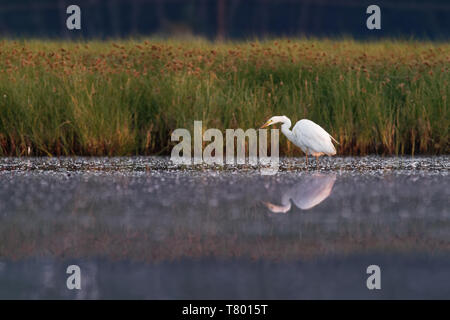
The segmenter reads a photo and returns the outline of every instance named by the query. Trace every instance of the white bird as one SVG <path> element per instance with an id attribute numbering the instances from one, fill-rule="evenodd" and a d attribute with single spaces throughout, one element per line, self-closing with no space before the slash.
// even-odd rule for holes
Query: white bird
<path id="1" fill-rule="evenodd" d="M 302 119 L 296 123 L 292 130 L 290 130 L 291 122 L 289 118 L 285 116 L 274 116 L 267 121 L 261 128 L 263 128 L 278 123 L 282 123 L 281 130 L 288 140 L 301 149 L 306 154 L 306 162 L 308 165 L 308 155 L 315 156 L 317 162 L 319 156 L 326 155 L 331 156 L 336 154 L 336 150 L 331 140 L 339 144 L 333 137 L 320 126 L 312 121 L 307 119 Z"/>
<path id="2" fill-rule="evenodd" d="M 308 210 L 316 206 L 329 197 L 333 188 L 336 178 L 335 174 L 324 175 L 322 174 L 317 174 L 305 177 L 300 181 L 283 192 L 280 206 L 269 202 L 263 202 L 264 205 L 271 211 L 275 213 L 287 213 L 291 208 L 291 201 L 299 208 L 303 210 Z"/>

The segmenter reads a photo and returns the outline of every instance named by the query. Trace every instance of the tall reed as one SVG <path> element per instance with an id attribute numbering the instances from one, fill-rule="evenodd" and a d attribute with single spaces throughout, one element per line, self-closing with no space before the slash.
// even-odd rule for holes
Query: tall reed
<path id="1" fill-rule="evenodd" d="M 68 42 L 29 40 L 0 42 L 0 156 L 55 155 L 100 155 L 169 154 L 171 149 L 170 134 L 176 128 L 192 128 L 194 120 L 203 120 L 204 127 L 227 128 L 257 128 L 272 115 L 287 115 L 294 122 L 302 118 L 308 118 L 320 124 L 340 142 L 338 153 L 343 155 L 386 154 L 449 154 L 450 43 L 407 41 L 358 42 L 351 40 L 282 39 L 278 40 L 214 43 L 201 40 L 189 41 L 148 39 L 148 40 Z M 300 151 L 292 146 L 282 137 L 280 152 L 285 155 L 300 155 Z"/>

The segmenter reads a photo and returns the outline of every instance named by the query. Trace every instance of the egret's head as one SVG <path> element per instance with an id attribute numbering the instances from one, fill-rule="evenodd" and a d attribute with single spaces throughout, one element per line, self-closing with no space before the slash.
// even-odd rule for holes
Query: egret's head
<path id="1" fill-rule="evenodd" d="M 272 116 L 262 127 L 261 125 L 261 129 L 277 123 L 285 123 L 290 120 L 285 116 Z"/>
<path id="2" fill-rule="evenodd" d="M 276 213 L 286 213 L 290 210 L 291 206 L 290 202 L 286 205 L 277 205 L 267 202 L 262 202 L 271 212 Z"/>

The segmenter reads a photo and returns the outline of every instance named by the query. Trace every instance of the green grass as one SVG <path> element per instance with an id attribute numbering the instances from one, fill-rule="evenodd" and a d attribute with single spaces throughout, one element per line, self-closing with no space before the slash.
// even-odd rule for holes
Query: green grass
<path id="1" fill-rule="evenodd" d="M 339 141 L 338 154 L 349 155 L 376 153 L 381 154 L 449 154 L 450 43 L 407 41 L 358 42 L 350 40 L 272 40 L 264 42 L 237 42 L 213 43 L 205 41 L 150 40 L 107 42 L 0 41 L 0 156 L 73 155 L 102 155 L 169 154 L 171 149 L 170 134 L 175 128 L 186 128 L 192 131 L 194 120 L 203 120 L 204 128 L 257 128 L 273 115 L 286 115 L 294 122 L 304 118 L 311 119 L 321 125 Z M 282 137 L 280 151 L 283 155 L 301 155 L 300 151 Z"/>

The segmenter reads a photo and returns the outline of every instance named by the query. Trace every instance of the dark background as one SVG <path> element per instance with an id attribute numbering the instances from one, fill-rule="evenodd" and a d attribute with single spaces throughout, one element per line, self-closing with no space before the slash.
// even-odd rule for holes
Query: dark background
<path id="1" fill-rule="evenodd" d="M 390 37 L 432 39 L 448 39 L 450 35 L 450 0 L 421 1 L 417 0 L 280 0 L 67 0 L 0 0 L 0 37 L 71 37 L 104 38 L 147 35 L 170 36 L 202 36 L 211 39 L 221 38 L 228 39 L 281 36 L 350 36 L 355 38 L 380 37 Z M 82 31 L 69 31 L 66 27 L 66 9 L 71 3 L 81 6 L 82 16 Z M 371 3 L 381 6 L 382 30 L 371 31 L 366 28 L 366 9 Z"/>

